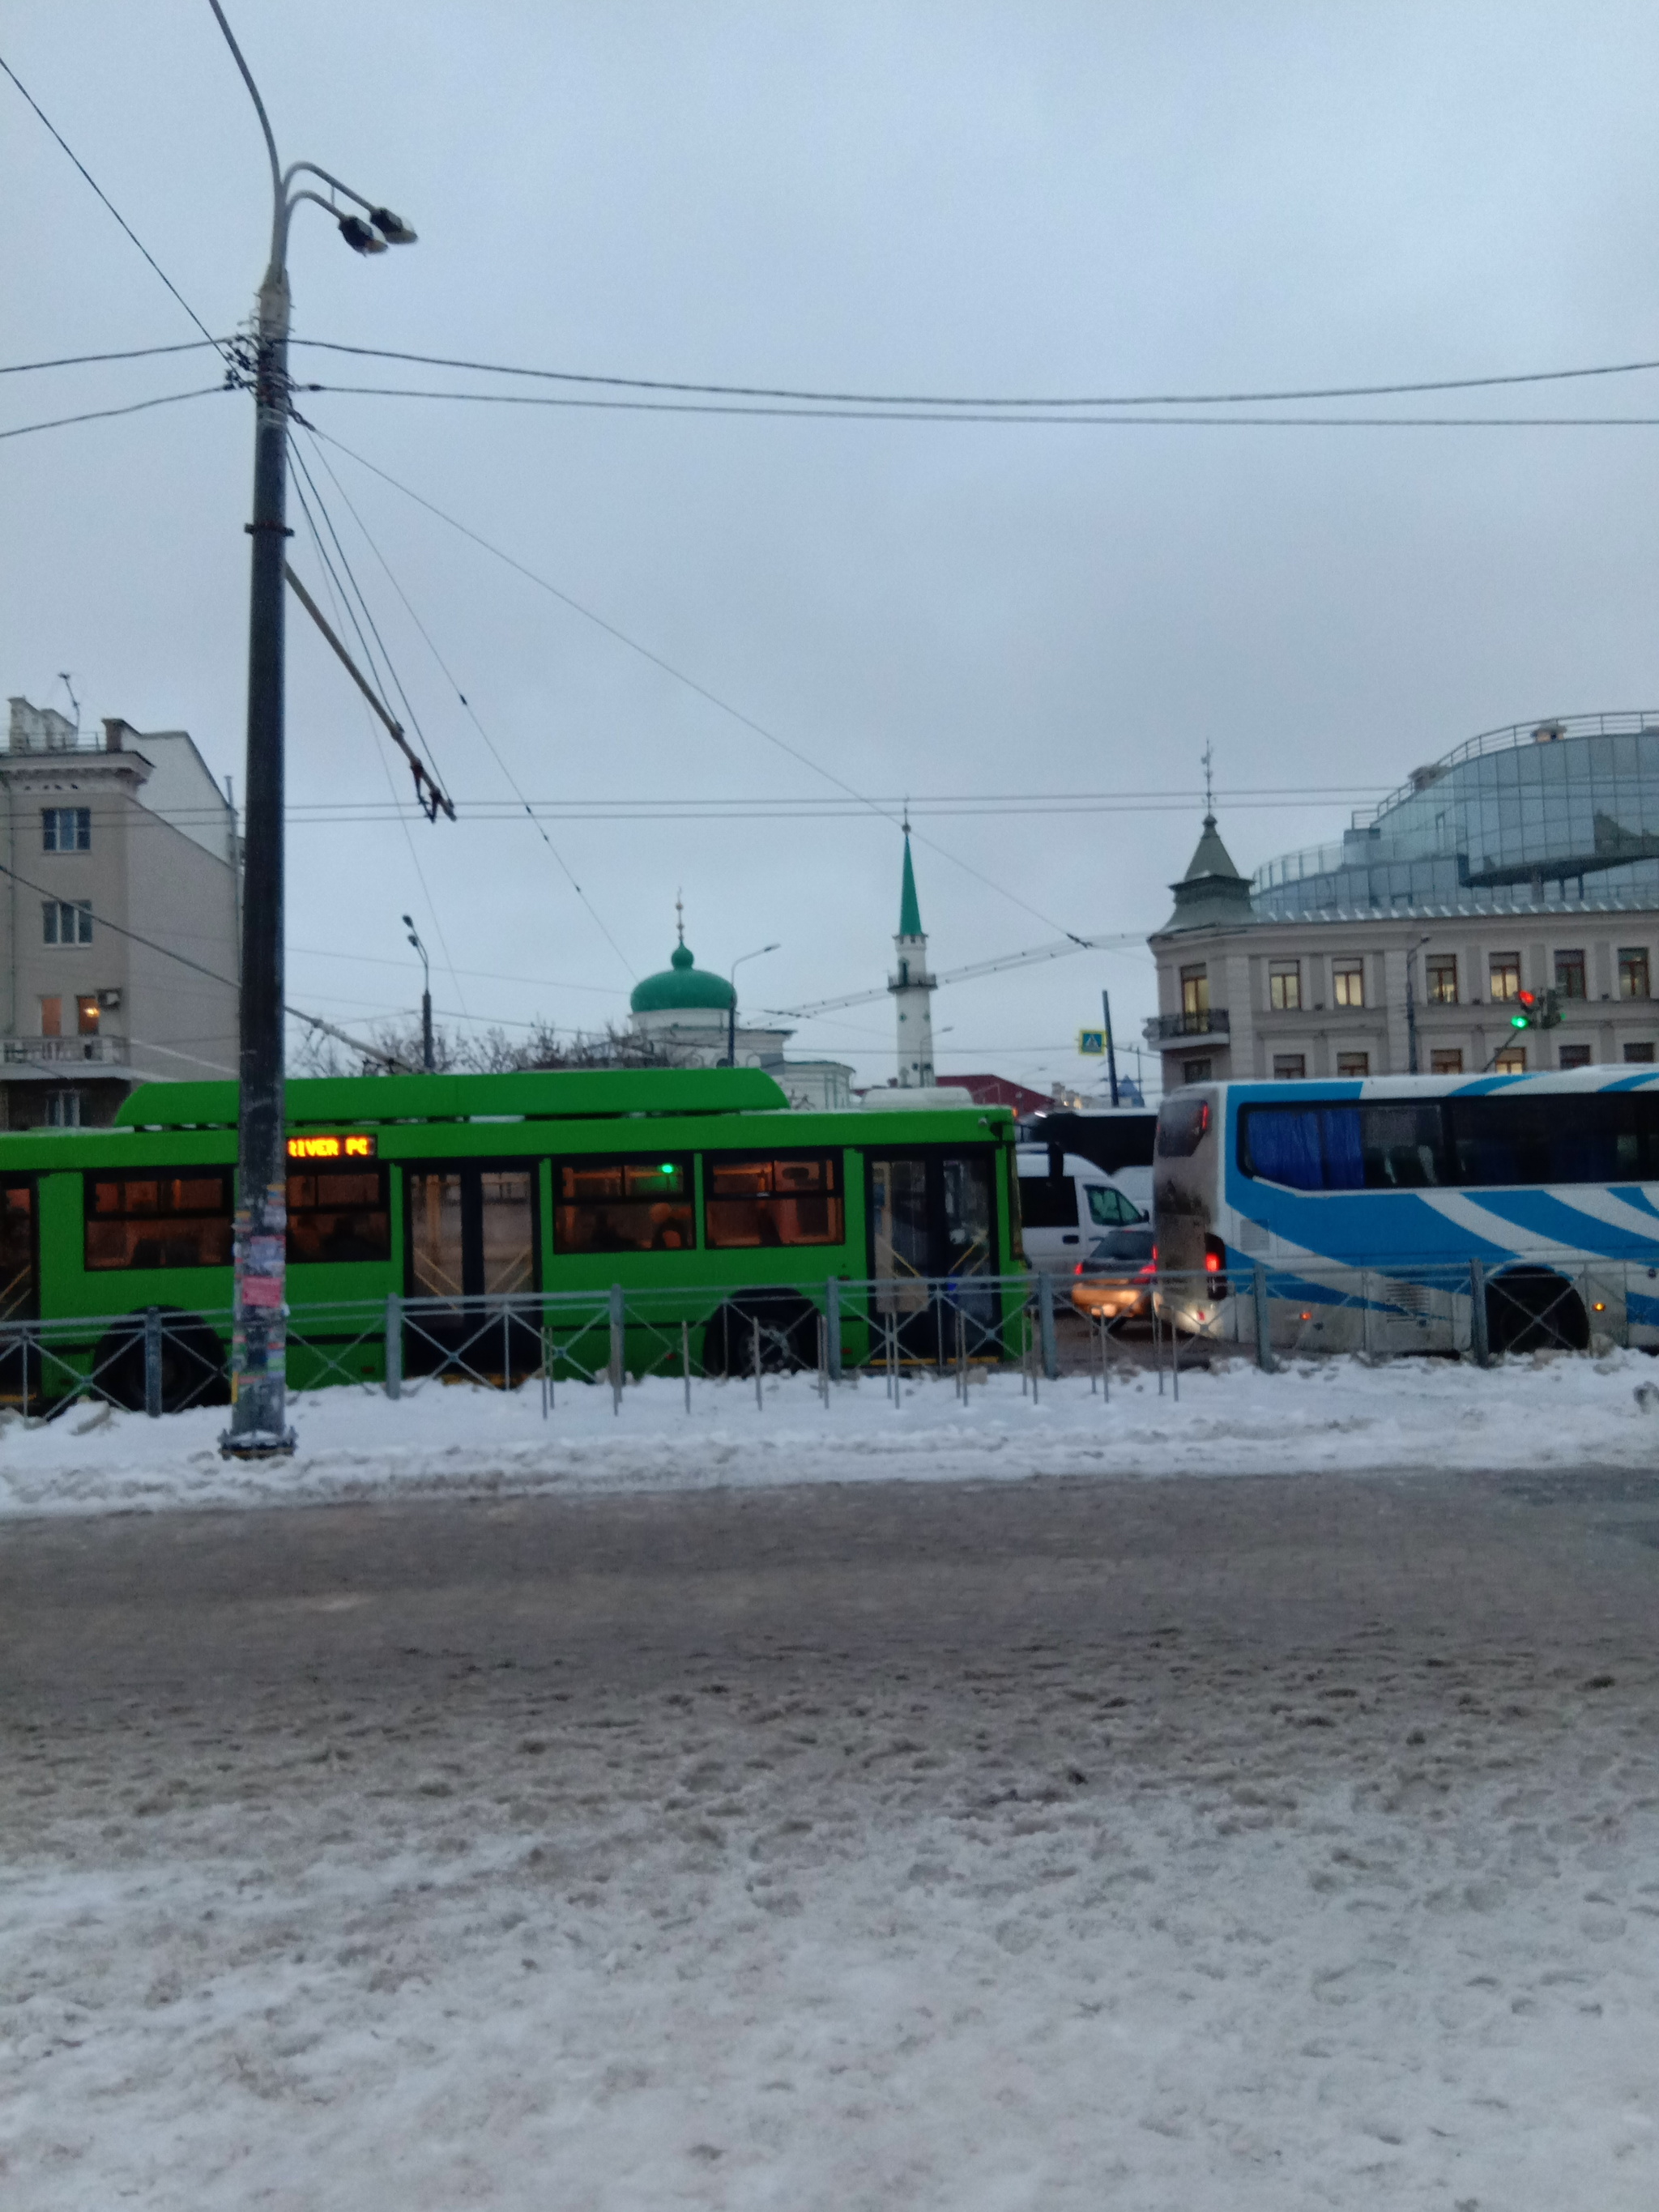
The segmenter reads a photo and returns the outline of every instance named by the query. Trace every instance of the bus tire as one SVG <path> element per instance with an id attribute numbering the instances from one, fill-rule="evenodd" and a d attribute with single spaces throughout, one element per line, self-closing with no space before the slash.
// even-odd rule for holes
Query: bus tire
<path id="1" fill-rule="evenodd" d="M 760 1334 L 760 1364 L 763 1372 L 775 1374 L 816 1367 L 817 1361 L 817 1309 L 799 1293 L 785 1289 L 760 1288 L 733 1293 L 714 1313 L 704 1329 L 702 1370 L 709 1376 L 742 1376 L 753 1374 L 756 1328 Z"/>
<path id="2" fill-rule="evenodd" d="M 162 1323 L 161 1410 L 168 1414 L 198 1406 L 223 1405 L 230 1401 L 224 1349 L 221 1338 L 201 1318 L 176 1309 L 161 1308 Z M 135 1313 L 106 1334 L 95 1352 L 94 1382 L 115 1404 L 132 1412 L 146 1411 L 144 1316 Z"/>
<path id="3" fill-rule="evenodd" d="M 1589 1320 L 1581 1297 L 1567 1279 L 1550 1267 L 1518 1266 L 1488 1279 L 1486 1288 L 1487 1334 L 1491 1356 L 1546 1350 L 1587 1351 L 1589 1344 Z"/>

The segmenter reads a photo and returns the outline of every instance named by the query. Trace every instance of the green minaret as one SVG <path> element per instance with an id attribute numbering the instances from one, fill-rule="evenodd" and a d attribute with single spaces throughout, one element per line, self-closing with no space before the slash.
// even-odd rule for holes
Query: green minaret
<path id="1" fill-rule="evenodd" d="M 900 1088 L 931 1088 L 935 1083 L 931 1022 L 931 996 L 936 981 L 927 969 L 926 937 L 921 926 L 911 853 L 908 823 L 905 822 L 899 928 L 895 937 L 896 969 L 888 983 L 896 1005 L 897 1045 L 897 1083 Z"/>

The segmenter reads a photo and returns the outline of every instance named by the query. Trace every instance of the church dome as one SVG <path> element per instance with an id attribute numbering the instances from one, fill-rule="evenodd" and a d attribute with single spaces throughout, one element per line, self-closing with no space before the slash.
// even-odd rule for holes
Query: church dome
<path id="1" fill-rule="evenodd" d="M 636 985 L 630 996 L 630 1010 L 635 1013 L 718 1010 L 723 1013 L 733 1006 L 735 995 L 732 983 L 726 978 L 696 968 L 692 951 L 681 941 L 672 954 L 670 969 L 648 975 Z"/>

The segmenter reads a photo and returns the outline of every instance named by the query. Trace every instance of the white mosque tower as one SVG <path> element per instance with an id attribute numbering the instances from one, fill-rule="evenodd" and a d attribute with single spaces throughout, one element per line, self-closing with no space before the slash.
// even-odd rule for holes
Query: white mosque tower
<path id="1" fill-rule="evenodd" d="M 899 927 L 895 937 L 896 970 L 888 981 L 896 1012 L 897 1066 L 896 1084 L 902 1089 L 931 1089 L 935 1084 L 930 999 L 937 981 L 927 970 L 927 939 L 921 926 L 911 855 L 908 819 L 904 822 L 904 848 Z"/>

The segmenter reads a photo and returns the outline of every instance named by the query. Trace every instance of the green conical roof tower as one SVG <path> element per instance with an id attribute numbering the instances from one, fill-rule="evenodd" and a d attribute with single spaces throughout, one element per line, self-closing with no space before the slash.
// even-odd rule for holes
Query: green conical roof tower
<path id="1" fill-rule="evenodd" d="M 1237 928 L 1256 920 L 1251 902 L 1249 879 L 1240 875 L 1218 833 L 1215 815 L 1206 811 L 1200 841 L 1183 879 L 1170 886 L 1175 898 L 1175 910 L 1160 935 L 1188 930 Z"/>
<path id="2" fill-rule="evenodd" d="M 901 908 L 897 935 L 902 938 L 921 938 L 923 934 L 912 861 L 908 825 L 905 832 L 902 885 Z"/>

